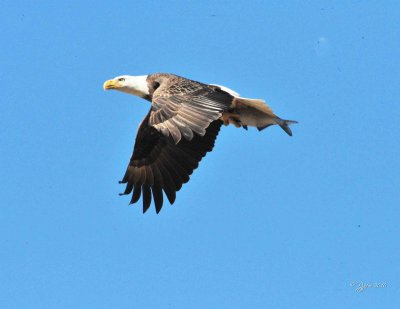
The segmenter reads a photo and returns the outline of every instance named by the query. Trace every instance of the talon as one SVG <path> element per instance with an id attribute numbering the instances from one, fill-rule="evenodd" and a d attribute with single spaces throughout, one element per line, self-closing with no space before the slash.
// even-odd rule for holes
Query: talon
<path id="1" fill-rule="evenodd" d="M 239 121 L 235 121 L 234 118 L 231 122 L 236 128 L 240 128 L 241 126 L 241 125 Z"/>
<path id="2" fill-rule="evenodd" d="M 223 113 L 221 117 L 220 118 L 223 122 L 225 126 L 228 126 L 230 121 L 229 120 L 229 114 L 231 113 Z"/>
<path id="3" fill-rule="evenodd" d="M 230 125 L 228 124 L 233 124 L 235 127 L 240 128 L 241 126 L 240 116 L 236 114 L 228 112 L 224 112 L 226 113 L 223 113 L 220 119 L 223 121 L 225 126 Z"/>

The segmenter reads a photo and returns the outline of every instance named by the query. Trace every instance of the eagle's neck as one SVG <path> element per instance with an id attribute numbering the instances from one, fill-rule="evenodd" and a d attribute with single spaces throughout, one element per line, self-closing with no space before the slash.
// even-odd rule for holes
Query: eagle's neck
<path id="1" fill-rule="evenodd" d="M 151 99 L 149 89 L 147 82 L 147 75 L 143 75 L 145 76 L 127 76 L 126 79 L 125 86 L 119 90 L 142 98 L 151 101 Z"/>

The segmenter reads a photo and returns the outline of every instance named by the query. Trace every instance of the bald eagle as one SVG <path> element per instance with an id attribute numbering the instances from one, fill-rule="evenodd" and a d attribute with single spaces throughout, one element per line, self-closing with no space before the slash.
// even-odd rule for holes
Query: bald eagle
<path id="1" fill-rule="evenodd" d="M 171 204 L 175 202 L 176 194 L 184 183 L 188 182 L 193 170 L 197 168 L 202 158 L 213 149 L 216 138 L 222 125 L 232 124 L 237 127 L 242 127 L 247 130 L 248 126 L 253 126 L 260 130 L 272 125 L 279 125 L 288 135 L 292 135 L 289 125 L 297 122 L 290 120 L 284 120 L 275 115 L 270 108 L 263 100 L 242 98 L 234 91 L 226 87 L 213 84 L 206 84 L 181 77 L 177 75 L 162 73 L 140 76 L 119 76 L 104 83 L 104 90 L 113 89 L 137 96 L 151 102 L 150 110 L 141 123 L 136 136 L 133 153 L 121 183 L 126 184 L 125 190 L 121 195 L 132 193 L 130 204 L 136 203 L 142 195 L 143 203 L 143 213 L 147 211 L 153 198 L 157 214 L 161 210 L 163 203 L 163 191 Z"/>

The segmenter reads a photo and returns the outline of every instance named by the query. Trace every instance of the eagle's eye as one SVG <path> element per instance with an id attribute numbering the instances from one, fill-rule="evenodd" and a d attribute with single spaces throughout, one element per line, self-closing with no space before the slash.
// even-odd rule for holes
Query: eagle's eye
<path id="1" fill-rule="evenodd" d="M 152 85 L 154 90 L 156 90 L 160 85 L 160 83 L 156 81 L 154 81 Z"/>
<path id="2" fill-rule="evenodd" d="M 120 78 L 117 80 L 121 82 L 125 81 L 125 78 Z"/>

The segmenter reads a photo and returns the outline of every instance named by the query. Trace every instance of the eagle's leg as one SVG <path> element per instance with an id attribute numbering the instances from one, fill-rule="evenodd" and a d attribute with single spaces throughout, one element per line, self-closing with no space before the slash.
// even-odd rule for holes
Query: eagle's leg
<path id="1" fill-rule="evenodd" d="M 229 112 L 224 112 L 221 117 L 221 119 L 223 122 L 225 126 L 226 126 L 230 124 L 236 125 L 234 126 L 240 128 L 241 126 L 240 116 L 237 114 Z"/>
<path id="2" fill-rule="evenodd" d="M 222 115 L 220 119 L 222 120 L 225 126 L 229 125 L 229 119 L 230 115 L 234 115 L 233 114 L 228 112 L 224 112 L 223 114 L 222 112 Z"/>

